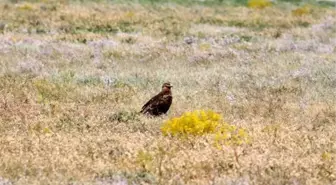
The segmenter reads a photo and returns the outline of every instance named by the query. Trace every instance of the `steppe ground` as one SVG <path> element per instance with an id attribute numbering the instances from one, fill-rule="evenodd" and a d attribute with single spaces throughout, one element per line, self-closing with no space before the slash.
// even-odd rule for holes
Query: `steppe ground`
<path id="1" fill-rule="evenodd" d="M 211 2 L 185 3 L 181 2 L 165 3 L 140 2 L 68 1 L 28 1 L 2 0 L 0 7 L 0 184 L 225 184 L 233 185 L 268 184 L 319 185 L 336 184 L 336 125 L 335 94 L 336 83 L 335 62 L 336 35 L 334 7 L 311 2 L 309 10 L 301 9 L 293 14 L 292 10 L 302 7 L 304 3 L 275 2 L 272 6 L 261 9 L 248 8 L 245 3 Z M 227 123 L 246 129 L 251 138 L 249 143 L 234 147 L 230 146 L 215 147 L 210 136 L 196 137 L 191 140 L 184 140 L 163 136 L 160 130 L 163 122 L 186 111 L 211 109 L 221 114 Z M 173 85 L 174 102 L 167 116 L 151 119 L 137 114 L 143 104 L 151 97 L 160 91 L 161 84 L 169 80 Z"/>

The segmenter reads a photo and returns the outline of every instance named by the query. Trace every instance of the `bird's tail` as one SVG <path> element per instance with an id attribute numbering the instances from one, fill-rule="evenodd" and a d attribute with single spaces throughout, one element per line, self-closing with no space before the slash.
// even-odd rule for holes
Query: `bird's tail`
<path id="1" fill-rule="evenodd" d="M 138 113 L 142 114 L 146 114 L 145 115 L 149 113 L 150 107 L 146 107 L 142 108 L 142 110 Z"/>

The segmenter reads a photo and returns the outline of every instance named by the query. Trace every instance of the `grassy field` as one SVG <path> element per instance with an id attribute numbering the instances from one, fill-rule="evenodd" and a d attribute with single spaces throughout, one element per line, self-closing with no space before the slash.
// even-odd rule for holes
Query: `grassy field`
<path id="1" fill-rule="evenodd" d="M 50 1 L 28 1 L 2 0 L 0 4 L 0 184 L 114 184 L 118 185 L 135 184 L 198 184 L 231 185 L 270 184 L 317 185 L 336 184 L 336 72 L 336 44 L 335 7 L 310 2 L 309 7 L 299 2 L 293 3 L 278 1 L 264 8 L 252 8 L 242 1 L 223 1 L 209 2 L 175 1 L 170 3 L 149 1 Z M 250 138 L 250 142 L 234 146 L 228 145 L 215 146 L 211 135 L 180 139 L 163 135 L 160 130 L 164 121 L 182 115 L 185 111 L 204 110 L 211 109 L 221 115 L 227 123 L 245 129 Z M 162 82 L 170 81 L 173 86 L 173 104 L 167 116 L 151 119 L 137 114 L 143 104 L 160 90 Z"/>

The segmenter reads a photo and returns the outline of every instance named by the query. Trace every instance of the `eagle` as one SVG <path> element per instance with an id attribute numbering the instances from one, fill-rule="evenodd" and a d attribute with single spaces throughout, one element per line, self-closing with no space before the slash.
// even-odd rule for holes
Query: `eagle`
<path id="1" fill-rule="evenodd" d="M 173 99 L 171 90 L 172 86 L 171 86 L 170 82 L 167 82 L 162 85 L 162 89 L 160 93 L 153 97 L 145 104 L 144 104 L 140 113 L 153 116 L 159 116 L 163 114 L 166 114 L 170 107 L 172 103 L 172 99 Z"/>

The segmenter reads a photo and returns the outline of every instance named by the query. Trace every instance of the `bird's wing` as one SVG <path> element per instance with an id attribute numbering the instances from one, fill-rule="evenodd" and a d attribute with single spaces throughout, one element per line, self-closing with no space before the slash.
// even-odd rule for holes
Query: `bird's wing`
<path id="1" fill-rule="evenodd" d="M 166 97 L 165 100 L 166 103 L 169 104 L 169 107 L 172 103 L 172 99 L 173 99 L 172 95 L 170 95 Z"/>
<path id="2" fill-rule="evenodd" d="M 173 99 L 172 95 L 165 95 L 161 97 L 159 101 L 161 111 L 164 113 L 166 113 L 169 109 L 172 103 L 172 99 Z"/>
<path id="3" fill-rule="evenodd" d="M 160 99 L 161 93 L 158 94 L 150 99 L 144 106 L 143 104 L 142 110 L 140 112 L 144 113 L 145 112 L 154 105 L 158 104 L 159 101 L 158 100 Z"/>

